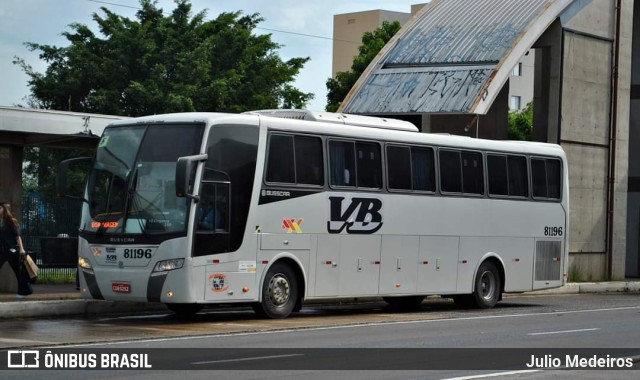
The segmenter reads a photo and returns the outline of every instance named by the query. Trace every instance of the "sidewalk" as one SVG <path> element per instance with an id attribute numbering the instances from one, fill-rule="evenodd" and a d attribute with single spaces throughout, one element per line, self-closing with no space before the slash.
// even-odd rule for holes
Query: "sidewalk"
<path id="1" fill-rule="evenodd" d="M 85 316 L 94 315 L 107 315 L 127 313 L 162 312 L 168 312 L 163 304 L 156 303 L 122 302 L 95 300 L 85 300 L 80 298 L 80 293 L 73 284 L 50 285 L 37 283 L 34 287 L 34 293 L 22 300 L 17 300 L 15 294 L 0 293 L 0 319 L 15 318 Z M 640 280 L 628 281 L 589 283 L 570 283 L 560 288 L 524 293 L 528 295 L 550 295 L 596 293 L 618 293 L 622 292 L 635 293 L 640 293 Z"/>

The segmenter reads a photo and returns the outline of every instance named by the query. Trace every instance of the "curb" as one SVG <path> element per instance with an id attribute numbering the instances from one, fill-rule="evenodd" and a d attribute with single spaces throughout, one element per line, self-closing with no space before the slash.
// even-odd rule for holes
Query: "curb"
<path id="1" fill-rule="evenodd" d="M 63 299 L 59 300 L 23 301 L 0 302 L 0 319 L 17 318 L 86 316 L 160 312 L 169 313 L 168 309 L 162 303 L 128 302 L 75 299 Z M 619 282 L 579 283 L 569 283 L 559 288 L 527 292 L 523 294 L 535 296 L 571 294 L 614 293 L 623 293 L 640 292 L 640 281 L 621 281 Z M 375 299 L 379 301 L 379 297 L 364 297 L 362 298 L 351 298 L 339 300 L 332 300 L 331 304 L 339 305 L 356 301 L 360 302 Z M 305 304 L 326 304 L 328 300 L 313 300 Z"/>
<path id="2" fill-rule="evenodd" d="M 156 311 L 168 311 L 164 304 L 135 302 L 124 302 L 75 299 L 77 300 L 56 300 L 34 301 L 24 301 L 4 302 L 0 303 L 0 319 L 15 318 L 48 317 L 58 317 L 81 316 L 99 315 L 103 314 L 107 315 Z"/>
<path id="3" fill-rule="evenodd" d="M 640 282 L 636 281 L 622 281 L 618 282 L 601 282 L 579 283 L 569 283 L 559 288 L 538 291 L 526 292 L 527 295 L 549 295 L 572 294 L 606 293 L 640 292 Z"/>

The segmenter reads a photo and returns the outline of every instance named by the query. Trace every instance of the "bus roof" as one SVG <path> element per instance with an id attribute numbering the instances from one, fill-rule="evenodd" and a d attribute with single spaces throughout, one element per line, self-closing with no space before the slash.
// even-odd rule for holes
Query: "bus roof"
<path id="1" fill-rule="evenodd" d="M 418 129 L 413 124 L 401 120 L 323 112 L 314 112 L 303 110 L 263 110 L 246 112 L 241 114 L 223 113 L 180 113 L 155 115 L 116 121 L 108 126 L 117 126 L 158 123 L 201 122 L 208 124 L 226 123 L 228 121 L 249 123 L 253 125 L 265 125 L 270 129 L 292 132 L 302 132 L 323 135 L 333 135 L 339 137 L 364 139 L 409 144 L 420 144 L 459 148 L 488 150 L 519 153 L 549 155 L 566 157 L 560 145 L 540 142 L 493 140 L 479 139 L 463 136 L 431 133 L 416 133 Z"/>
<path id="2" fill-rule="evenodd" d="M 245 112 L 245 114 L 254 114 L 273 117 L 288 119 L 312 121 L 318 121 L 346 125 L 404 131 L 415 132 L 419 132 L 418 128 L 412 123 L 405 121 L 396 119 L 347 114 L 342 113 L 320 112 L 305 110 L 286 109 L 288 110 L 274 109 L 276 110 L 261 110 Z"/>

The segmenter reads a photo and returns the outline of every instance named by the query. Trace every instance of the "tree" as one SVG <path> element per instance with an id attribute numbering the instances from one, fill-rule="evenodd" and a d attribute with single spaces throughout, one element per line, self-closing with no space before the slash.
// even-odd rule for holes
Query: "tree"
<path id="1" fill-rule="evenodd" d="M 60 149 L 44 147 L 25 147 L 24 152 L 24 159 L 25 163 L 22 174 L 23 182 L 23 193 L 36 192 L 41 196 L 45 198 L 52 198 L 55 194 L 55 180 L 58 164 L 63 160 L 85 156 L 91 156 L 95 153 L 89 150 L 79 149 Z M 82 196 L 85 178 L 88 171 L 88 165 L 78 165 L 70 168 L 68 179 L 68 190 L 69 195 Z"/>
<path id="2" fill-rule="evenodd" d="M 309 58 L 293 58 L 285 62 L 276 54 L 279 46 L 271 40 L 271 35 L 254 35 L 253 31 L 263 19 L 259 14 L 244 15 L 240 12 L 220 14 L 216 19 L 207 22 L 205 10 L 192 16 L 190 0 L 175 0 L 176 6 L 170 15 L 165 16 L 154 0 L 140 0 L 141 9 L 137 12 L 135 20 L 120 16 L 104 7 L 100 8 L 103 15 L 93 14 L 93 19 L 98 25 L 101 35 L 96 35 L 85 24 L 75 23 L 70 26 L 71 31 L 62 33 L 71 44 L 66 47 L 60 47 L 30 43 L 25 44 L 33 51 L 40 51 L 40 58 L 48 64 L 45 74 L 36 72 L 19 57 L 14 60 L 29 77 L 31 98 L 40 108 L 133 116 L 173 112 L 203 111 L 238 112 L 254 109 L 286 107 L 302 108 L 313 96 L 290 85 Z"/>
<path id="3" fill-rule="evenodd" d="M 364 33 L 362 40 L 362 44 L 359 48 L 359 53 L 354 59 L 350 71 L 337 73 L 335 78 L 329 78 L 326 83 L 328 91 L 327 97 L 328 103 L 326 107 L 326 111 L 335 112 L 358 79 L 371 62 L 390 39 L 400 30 L 401 26 L 398 21 L 389 22 L 383 21 L 382 26 L 374 31 Z"/>
<path id="4" fill-rule="evenodd" d="M 523 110 L 518 110 L 510 111 L 508 117 L 508 138 L 512 140 L 522 140 L 531 141 L 532 137 L 533 123 L 533 102 L 529 102 Z"/>

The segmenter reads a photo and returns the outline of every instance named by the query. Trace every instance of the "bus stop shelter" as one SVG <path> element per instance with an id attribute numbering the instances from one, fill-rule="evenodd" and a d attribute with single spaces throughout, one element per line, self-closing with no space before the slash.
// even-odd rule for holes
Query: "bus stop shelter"
<path id="1" fill-rule="evenodd" d="M 103 115 L 8 107 L 0 107 L 0 201 L 5 201 L 11 204 L 13 212 L 17 219 L 21 217 L 23 152 L 25 147 L 41 147 L 91 149 L 95 148 L 99 137 L 106 126 L 123 117 Z M 9 265 L 4 265 L 0 270 L 0 291 L 11 291 L 15 289 L 15 280 Z"/>

